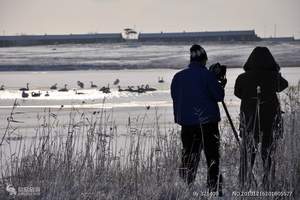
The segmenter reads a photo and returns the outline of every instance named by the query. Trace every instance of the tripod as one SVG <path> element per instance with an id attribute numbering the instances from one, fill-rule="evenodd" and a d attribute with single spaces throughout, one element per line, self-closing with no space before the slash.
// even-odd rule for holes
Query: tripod
<path id="1" fill-rule="evenodd" d="M 237 131 L 236 130 L 234 126 L 233 122 L 229 113 L 226 105 L 224 101 L 222 101 L 222 104 L 224 109 L 229 122 L 234 134 L 235 138 L 237 141 L 240 147 L 240 142 Z"/>

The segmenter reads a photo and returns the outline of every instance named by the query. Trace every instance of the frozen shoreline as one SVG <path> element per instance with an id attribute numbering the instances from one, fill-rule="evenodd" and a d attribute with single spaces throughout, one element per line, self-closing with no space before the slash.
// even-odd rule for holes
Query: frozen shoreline
<path id="1" fill-rule="evenodd" d="M 40 46 L 28 47 L 0 48 L 0 72 L 11 71 L 67 71 L 90 70 L 111 70 L 134 69 L 178 69 L 183 68 L 189 64 L 189 51 L 190 45 L 186 44 L 168 45 L 143 45 L 133 46 L 122 44 L 89 44 L 80 45 L 70 44 L 68 45 Z M 217 62 L 228 66 L 228 68 L 241 68 L 244 64 L 252 51 L 257 46 L 267 46 L 274 56 L 279 65 L 283 67 L 300 67 L 300 43 L 290 43 L 286 42 L 282 43 L 263 42 L 257 43 L 239 43 L 233 42 L 231 43 L 205 43 L 201 44 L 207 52 L 208 56 L 208 66 Z"/>
<path id="2" fill-rule="evenodd" d="M 55 65 L 57 66 L 49 65 L 40 66 L 28 65 L 19 65 L 3 66 L 2 67 L 0 63 L 0 72 L 8 72 L 27 71 L 32 72 L 57 71 L 70 71 L 91 70 L 114 70 L 119 71 L 117 70 L 136 69 L 180 69 L 185 66 L 184 65 L 172 66 L 161 67 L 157 66 L 140 66 L 136 65 L 120 66 L 111 65 L 95 66 L 88 65 L 72 66 L 67 66 Z M 292 68 L 298 68 L 300 65 L 300 63 L 287 63 L 283 66 L 283 68 L 287 67 Z M 227 68 L 241 68 L 244 66 L 233 66 L 227 65 Z"/>

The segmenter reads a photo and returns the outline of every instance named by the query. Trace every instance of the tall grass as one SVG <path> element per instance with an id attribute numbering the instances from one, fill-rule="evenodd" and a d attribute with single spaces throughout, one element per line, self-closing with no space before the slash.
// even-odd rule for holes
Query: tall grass
<path id="1" fill-rule="evenodd" d="M 122 135 L 112 113 L 103 108 L 91 113 L 83 113 L 79 110 L 73 108 L 69 116 L 69 121 L 67 125 L 61 124 L 57 117 L 57 112 L 47 109 L 38 117 L 39 125 L 35 132 L 35 136 L 30 139 L 26 138 L 19 138 L 15 141 L 10 140 L 15 131 L 14 125 L 18 115 L 18 106 L 16 102 L 8 121 L 8 126 L 1 138 L 0 153 L 1 169 L 0 192 L 0 199 L 12 199 L 5 190 L 7 184 L 12 184 L 15 188 L 22 187 L 39 187 L 41 191 L 39 196 L 26 197 L 16 195 L 16 199 L 109 199 L 162 199 L 207 199 L 199 193 L 205 191 L 206 175 L 206 165 L 205 160 L 201 158 L 197 177 L 194 187 L 190 188 L 184 184 L 178 175 L 181 153 L 181 145 L 179 129 L 176 125 L 161 125 L 161 116 L 156 114 L 151 127 L 145 124 L 147 113 L 135 118 L 129 118 L 126 130 L 122 130 Z M 274 157 L 276 159 L 273 191 L 292 191 L 294 195 L 288 199 L 300 199 L 300 114 L 299 87 L 290 87 L 281 99 L 283 103 L 285 128 L 284 137 L 277 141 L 278 145 Z M 221 144 L 221 169 L 224 179 L 224 192 L 228 199 L 240 199 L 231 195 L 233 191 L 241 191 L 238 179 L 240 155 L 239 146 L 235 143 L 233 135 L 228 123 L 225 119 L 220 125 L 222 139 Z M 257 182 L 261 183 L 261 162 L 258 156 L 253 172 Z M 260 184 L 251 186 L 250 190 L 264 190 Z M 263 199 L 277 199 L 279 198 L 264 197 Z"/>

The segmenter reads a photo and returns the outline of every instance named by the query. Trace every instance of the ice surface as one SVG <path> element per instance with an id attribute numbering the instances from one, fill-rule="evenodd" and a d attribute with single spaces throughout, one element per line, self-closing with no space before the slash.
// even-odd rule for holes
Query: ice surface
<path id="1" fill-rule="evenodd" d="M 0 48 L 0 70 L 62 70 L 67 69 L 71 70 L 78 69 L 113 69 L 136 68 L 180 68 L 188 61 L 189 57 L 188 53 L 190 45 L 139 45 L 131 46 L 133 45 L 119 44 L 69 44 L 67 45 L 37 46 L 33 47 L 20 47 Z M 230 66 L 242 66 L 255 46 L 265 46 L 269 47 L 278 62 L 283 66 L 295 66 L 300 64 L 300 42 L 287 43 L 253 42 L 251 43 L 206 43 L 202 44 L 208 53 L 209 63 L 221 62 Z"/>

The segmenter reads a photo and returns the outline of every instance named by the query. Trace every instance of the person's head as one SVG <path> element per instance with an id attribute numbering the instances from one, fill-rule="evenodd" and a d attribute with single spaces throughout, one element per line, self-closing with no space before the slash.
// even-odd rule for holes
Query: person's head
<path id="1" fill-rule="evenodd" d="M 193 62 L 198 62 L 204 65 L 205 65 L 208 58 L 207 57 L 206 51 L 201 46 L 197 44 L 194 44 L 190 49 L 190 61 Z"/>
<path id="2" fill-rule="evenodd" d="M 252 52 L 244 65 L 244 69 L 245 71 L 254 70 L 262 70 L 275 71 L 279 71 L 280 69 L 279 65 L 277 63 L 271 53 L 267 47 L 256 47 Z"/>

